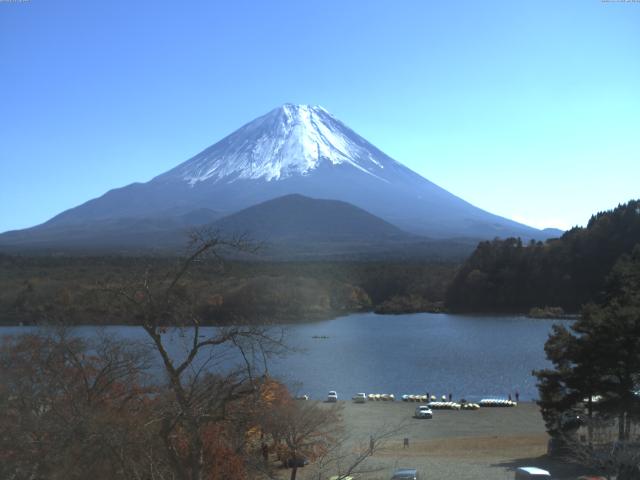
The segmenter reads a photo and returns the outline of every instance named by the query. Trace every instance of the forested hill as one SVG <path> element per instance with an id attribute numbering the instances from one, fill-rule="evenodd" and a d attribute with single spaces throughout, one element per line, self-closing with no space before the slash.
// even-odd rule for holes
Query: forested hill
<path id="1" fill-rule="evenodd" d="M 447 307 L 453 311 L 494 311 L 525 312 L 534 307 L 559 306 L 567 312 L 577 312 L 583 304 L 600 299 L 605 280 L 617 259 L 623 254 L 631 252 L 634 246 L 640 243 L 640 200 L 633 200 L 610 211 L 602 212 L 592 216 L 586 228 L 577 227 L 565 233 L 561 238 L 535 243 L 523 244 L 520 239 L 514 238 L 481 242 L 458 272 L 447 292 L 446 299 Z"/>

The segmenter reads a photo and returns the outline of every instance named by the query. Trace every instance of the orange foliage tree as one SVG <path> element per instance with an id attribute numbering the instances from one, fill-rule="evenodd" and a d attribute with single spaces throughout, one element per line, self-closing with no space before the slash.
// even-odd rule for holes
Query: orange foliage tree
<path id="1" fill-rule="evenodd" d="M 97 479 L 136 478 L 146 471 L 168 472 L 166 462 L 156 453 L 160 443 L 143 427 L 153 409 L 154 391 L 143 386 L 143 377 L 148 364 L 148 352 L 137 346 L 104 338 L 89 342 L 63 331 L 52 334 L 35 334 L 3 339 L 0 354 L 0 478 Z"/>

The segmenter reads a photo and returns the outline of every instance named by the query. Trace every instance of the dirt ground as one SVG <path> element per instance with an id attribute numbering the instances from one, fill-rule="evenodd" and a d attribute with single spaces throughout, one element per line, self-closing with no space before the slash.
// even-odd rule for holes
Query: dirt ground
<path id="1" fill-rule="evenodd" d="M 417 403 L 397 402 L 368 402 L 364 404 L 344 403 L 343 421 L 354 450 L 367 443 L 370 436 L 382 430 L 400 429 L 367 461 L 367 466 L 375 471 L 356 477 L 365 480 L 389 480 L 395 468 L 418 468 L 422 480 L 445 479 L 474 480 L 478 479 L 499 480 L 514 479 L 514 469 L 520 466 L 535 466 L 549 470 L 555 479 L 574 479 L 582 473 L 573 466 L 553 462 L 545 456 L 548 438 L 538 407 L 532 403 L 521 403 L 515 408 L 485 408 L 475 411 L 456 411 L 434 410 L 433 419 L 413 419 L 413 413 Z M 313 478 L 313 464 L 298 471 L 298 480 L 308 480 Z M 404 438 L 408 438 L 409 446 L 404 448 Z"/>

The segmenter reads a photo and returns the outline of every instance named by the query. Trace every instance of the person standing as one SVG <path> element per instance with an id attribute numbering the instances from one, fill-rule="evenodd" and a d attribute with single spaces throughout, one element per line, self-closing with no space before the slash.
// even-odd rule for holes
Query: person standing
<path id="1" fill-rule="evenodd" d="M 515 396 L 516 402 L 519 402 L 519 393 L 517 389 L 515 392 Z"/>

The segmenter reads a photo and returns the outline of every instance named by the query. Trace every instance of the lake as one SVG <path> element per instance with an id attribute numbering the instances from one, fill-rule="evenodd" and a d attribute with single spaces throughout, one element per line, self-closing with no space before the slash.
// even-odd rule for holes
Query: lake
<path id="1" fill-rule="evenodd" d="M 405 394 L 430 393 L 438 396 L 452 394 L 455 399 L 479 400 L 484 397 L 505 397 L 519 391 L 521 400 L 537 399 L 537 389 L 530 371 L 548 366 L 543 347 L 553 323 L 562 322 L 510 316 L 482 316 L 439 314 L 380 315 L 363 313 L 318 322 L 286 326 L 287 344 L 303 350 L 269 362 L 271 374 L 285 381 L 297 393 L 308 394 L 313 398 L 325 398 L 327 390 L 336 390 L 342 399 L 350 398 L 355 392 Z M 102 329 L 105 333 L 131 339 L 147 339 L 141 328 L 128 326 L 110 326 Z M 185 340 L 175 333 L 167 335 L 171 340 L 173 353 L 178 355 Z M 27 331 L 30 327 L 0 327 L 0 336 Z M 76 329 L 83 336 L 95 335 L 96 327 L 83 326 Z"/>

